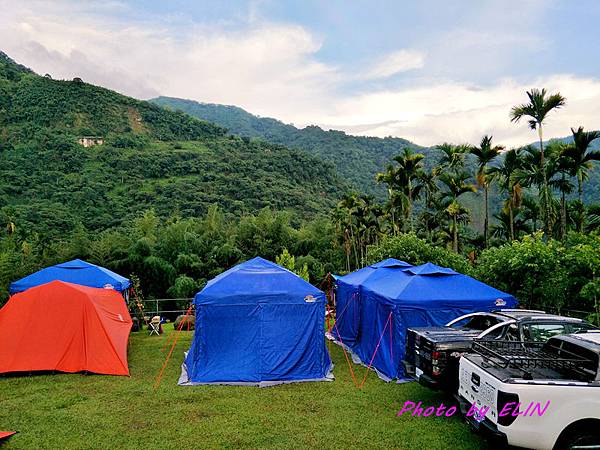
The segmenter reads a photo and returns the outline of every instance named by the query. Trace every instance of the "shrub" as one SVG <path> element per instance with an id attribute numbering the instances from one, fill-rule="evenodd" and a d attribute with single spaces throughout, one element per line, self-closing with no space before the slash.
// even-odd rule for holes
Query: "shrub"
<path id="1" fill-rule="evenodd" d="M 567 297 L 568 273 L 563 263 L 565 250 L 559 242 L 552 240 L 544 243 L 541 232 L 530 236 L 526 236 L 521 240 L 483 251 L 478 261 L 476 272 L 479 279 L 497 288 L 515 295 L 520 301 L 522 305 L 529 307 L 536 306 L 562 308 Z"/>
<path id="2" fill-rule="evenodd" d="M 472 268 L 468 260 L 463 256 L 441 247 L 436 247 L 412 233 L 409 233 L 386 237 L 377 245 L 368 248 L 368 262 L 371 264 L 387 258 L 394 258 L 405 261 L 414 265 L 418 265 L 430 262 L 443 267 L 449 267 L 461 273 L 470 274 L 473 272 Z"/>

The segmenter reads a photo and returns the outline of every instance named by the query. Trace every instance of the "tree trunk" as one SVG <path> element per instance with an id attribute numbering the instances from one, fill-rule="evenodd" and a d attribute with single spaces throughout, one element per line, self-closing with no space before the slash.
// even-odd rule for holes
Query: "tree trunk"
<path id="1" fill-rule="evenodd" d="M 578 194 L 579 200 L 582 206 L 582 216 L 579 221 L 578 226 L 578 230 L 581 234 L 583 232 L 583 228 L 585 220 L 586 212 L 585 208 L 583 205 L 583 174 L 584 173 L 580 172 L 577 174 L 578 186 Z"/>
<path id="2" fill-rule="evenodd" d="M 542 127 L 541 123 L 538 123 L 538 132 L 540 148 L 540 168 L 542 172 L 543 180 L 543 201 L 544 207 L 543 216 L 544 214 L 543 220 L 545 231 L 548 238 L 550 237 L 551 231 L 550 214 L 549 212 L 550 204 L 548 196 L 548 184 L 547 175 L 545 169 L 545 159 L 543 141 L 543 136 Z"/>
<path id="3" fill-rule="evenodd" d="M 350 272 L 350 252 L 348 251 L 346 251 L 346 259 L 347 267 L 347 271 Z"/>
<path id="4" fill-rule="evenodd" d="M 394 211 L 393 194 L 392 190 L 388 189 L 389 198 L 392 221 L 392 233 L 395 237 L 396 235 L 396 228 Z"/>
<path id="5" fill-rule="evenodd" d="M 595 321 L 595 325 L 600 325 L 600 306 L 596 293 L 594 293 L 594 306 L 596 314 Z M 596 284 L 595 283 L 596 279 L 595 274 L 593 271 L 592 276 L 592 283 Z"/>
<path id="6" fill-rule="evenodd" d="M 453 214 L 453 249 L 455 253 L 458 253 L 458 239 L 457 220 L 457 216 Z"/>
<path id="7" fill-rule="evenodd" d="M 407 194 L 408 202 L 408 206 L 407 204 L 408 212 L 408 216 L 410 231 L 413 232 L 414 230 L 413 226 L 412 207 L 412 184 L 410 178 L 408 181 L 408 196 Z"/>
<path id="8" fill-rule="evenodd" d="M 484 207 L 485 211 L 484 226 L 484 244 L 485 248 L 488 248 L 489 230 L 489 220 L 488 197 L 488 187 L 487 183 L 485 184 L 484 185 Z"/>
<path id="9" fill-rule="evenodd" d="M 560 229 L 561 235 L 561 240 L 565 241 L 564 240 L 566 235 L 566 202 L 564 189 L 561 193 L 561 231 Z"/>
<path id="10" fill-rule="evenodd" d="M 357 243 L 355 238 L 352 224 L 350 224 L 351 238 L 352 243 L 354 248 L 354 252 L 356 265 L 355 267 L 357 268 L 359 267 L 358 254 Z"/>
<path id="11" fill-rule="evenodd" d="M 512 199 L 509 199 L 509 207 L 510 235 L 510 240 L 514 242 L 515 237 L 514 226 L 514 213 L 512 205 Z"/>

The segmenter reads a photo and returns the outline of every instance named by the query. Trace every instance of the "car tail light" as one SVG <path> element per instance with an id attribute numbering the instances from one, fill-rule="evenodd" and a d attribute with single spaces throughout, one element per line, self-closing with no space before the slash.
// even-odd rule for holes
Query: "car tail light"
<path id="1" fill-rule="evenodd" d="M 441 375 L 443 367 L 443 361 L 441 360 L 443 356 L 443 353 L 438 351 L 434 351 L 431 353 L 432 359 L 432 374 L 433 376 L 437 376 Z"/>
<path id="2" fill-rule="evenodd" d="M 497 404 L 498 424 L 504 426 L 508 426 L 512 424 L 515 420 L 517 416 L 513 416 L 512 413 L 519 403 L 519 395 L 512 393 L 507 393 L 499 390 L 497 393 Z M 504 415 L 500 415 L 503 409 L 508 403 L 512 403 L 509 413 Z"/>

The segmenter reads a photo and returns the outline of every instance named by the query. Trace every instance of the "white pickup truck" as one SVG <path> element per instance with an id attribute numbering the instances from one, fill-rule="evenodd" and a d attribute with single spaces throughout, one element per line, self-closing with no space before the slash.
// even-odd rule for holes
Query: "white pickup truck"
<path id="1" fill-rule="evenodd" d="M 600 331 L 551 337 L 546 343 L 506 341 L 480 341 L 473 343 L 472 352 L 462 357 L 459 363 L 459 383 L 458 396 L 462 411 L 473 428 L 490 438 L 494 443 L 536 449 L 600 449 Z"/>

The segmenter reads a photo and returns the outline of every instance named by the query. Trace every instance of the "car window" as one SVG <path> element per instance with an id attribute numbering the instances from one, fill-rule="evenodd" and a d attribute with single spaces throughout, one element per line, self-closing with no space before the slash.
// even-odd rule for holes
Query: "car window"
<path id="1" fill-rule="evenodd" d="M 590 324 L 585 322 L 580 322 L 582 323 L 572 323 L 570 326 L 570 333 L 584 333 L 590 330 L 594 330 L 597 328 Z"/>
<path id="2" fill-rule="evenodd" d="M 505 331 L 504 335 L 500 338 L 507 340 L 514 341 L 518 341 L 520 340 L 519 336 L 518 327 L 516 324 L 511 324 L 506 327 L 502 327 Z"/>
<path id="3" fill-rule="evenodd" d="M 498 339 L 502 339 L 506 332 L 506 330 L 508 326 L 504 325 L 505 326 L 500 326 L 496 329 L 488 333 L 487 332 L 483 338 L 483 339 L 490 340 Z"/>
<path id="4" fill-rule="evenodd" d="M 498 318 L 492 316 L 478 315 L 463 320 L 453 325 L 453 327 L 484 331 L 485 330 L 500 322 Z"/>
<path id="5" fill-rule="evenodd" d="M 566 324 L 556 323 L 531 323 L 529 324 L 524 324 L 522 328 L 524 340 L 528 341 L 543 342 L 554 336 L 567 333 Z"/>

